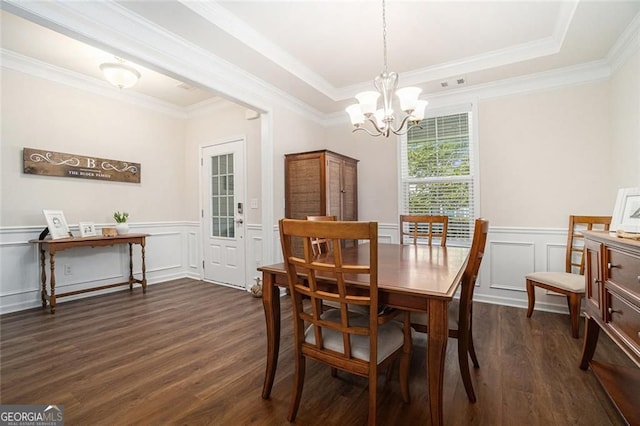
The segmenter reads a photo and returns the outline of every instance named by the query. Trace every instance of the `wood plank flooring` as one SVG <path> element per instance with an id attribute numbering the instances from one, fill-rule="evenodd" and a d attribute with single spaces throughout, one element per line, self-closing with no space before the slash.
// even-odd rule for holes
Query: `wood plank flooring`
<path id="1" fill-rule="evenodd" d="M 63 404 L 67 425 L 165 425 L 285 425 L 292 384 L 291 318 L 289 297 L 282 298 L 282 334 L 279 365 L 270 401 L 261 399 L 266 349 L 265 330 L 261 301 L 244 292 L 186 278 L 150 286 L 145 296 L 137 289 L 59 303 L 55 316 L 38 309 L 0 316 L 0 404 Z M 582 339 L 571 339 L 568 316 L 537 312 L 528 320 L 523 309 L 478 303 L 474 304 L 474 328 L 476 348 L 481 368 L 472 372 L 478 403 L 468 403 L 458 370 L 455 339 L 449 339 L 444 394 L 445 423 L 449 425 L 616 425 L 624 424 L 592 373 L 578 369 Z M 364 425 L 367 413 L 367 380 L 342 373 L 333 379 L 327 367 L 308 361 L 304 391 L 296 425 Z M 378 425 L 411 425 L 428 423 L 424 335 L 417 334 L 412 359 L 411 404 L 402 403 L 396 371 L 389 383 L 381 379 L 378 392 Z M 630 362 L 602 332 L 595 359 L 631 366 Z"/>

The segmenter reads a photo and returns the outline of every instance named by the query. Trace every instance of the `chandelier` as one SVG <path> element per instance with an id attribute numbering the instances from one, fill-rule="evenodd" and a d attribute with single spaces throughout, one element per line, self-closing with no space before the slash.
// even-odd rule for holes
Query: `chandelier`
<path id="1" fill-rule="evenodd" d="M 417 98 L 423 90 L 415 86 L 398 89 L 398 74 L 394 72 L 388 72 L 387 61 L 386 18 L 385 0 L 382 0 L 382 13 L 384 60 L 384 71 L 374 79 L 374 85 L 377 91 L 366 91 L 355 95 L 359 103 L 348 106 L 345 111 L 349 114 L 351 122 L 354 126 L 353 132 L 363 130 L 372 136 L 381 136 L 389 137 L 391 133 L 398 135 L 404 134 L 414 127 L 419 127 L 418 123 L 424 118 L 424 110 L 429 102 Z M 399 100 L 400 108 L 403 114 L 399 119 L 399 123 L 396 128 L 393 125 L 396 119 L 392 105 L 392 99 L 394 91 Z M 373 131 L 363 127 L 366 121 L 372 125 Z M 382 108 L 378 109 L 378 100 L 382 96 Z M 403 130 L 408 121 L 410 123 L 404 131 Z"/>
<path id="2" fill-rule="evenodd" d="M 99 66 L 107 81 L 120 89 L 133 87 L 137 82 L 141 75 L 136 69 L 126 64 L 123 59 L 116 57 L 116 62 L 108 63 L 104 63 Z"/>

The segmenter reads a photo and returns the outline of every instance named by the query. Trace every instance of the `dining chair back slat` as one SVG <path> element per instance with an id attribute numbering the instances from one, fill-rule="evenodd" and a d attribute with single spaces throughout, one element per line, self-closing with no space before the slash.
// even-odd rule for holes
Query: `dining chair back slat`
<path id="1" fill-rule="evenodd" d="M 405 236 L 411 237 L 413 244 L 417 244 L 418 239 L 426 239 L 429 246 L 432 245 L 433 238 L 440 238 L 440 246 L 446 246 L 446 242 L 448 229 L 448 216 L 444 215 L 400 215 L 400 243 L 404 245 Z"/>
<path id="2" fill-rule="evenodd" d="M 314 255 L 320 255 L 324 253 L 326 254 L 331 250 L 330 243 L 327 239 L 321 238 L 312 238 L 312 247 Z M 306 216 L 306 220 L 311 221 L 336 221 L 336 215 L 319 216 L 315 215 L 316 216 Z"/>

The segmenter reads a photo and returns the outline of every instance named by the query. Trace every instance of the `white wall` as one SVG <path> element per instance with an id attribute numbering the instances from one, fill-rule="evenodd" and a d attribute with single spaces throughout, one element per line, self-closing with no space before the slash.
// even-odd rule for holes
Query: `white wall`
<path id="1" fill-rule="evenodd" d="M 479 102 L 481 215 L 489 219 L 493 226 L 566 227 L 569 214 L 600 215 L 611 215 L 616 194 L 612 180 L 613 163 L 610 134 L 611 130 L 609 108 L 609 82 L 599 82 L 523 95 L 507 97 Z"/>
<path id="2" fill-rule="evenodd" d="M 2 176 L 2 204 L 0 226 L 46 225 L 41 209 L 61 209 L 70 225 L 82 221 L 92 221 L 96 223 L 113 223 L 112 212 L 125 210 L 130 213 L 130 221 L 137 222 L 184 220 L 187 216 L 183 201 L 185 144 L 185 120 L 127 103 L 3 68 L 2 73 L 2 126 L 1 130 Z M 106 182 L 94 180 L 32 175 L 22 173 L 22 150 L 25 147 L 141 163 L 141 183 Z"/>
<path id="3" fill-rule="evenodd" d="M 397 224 L 398 220 L 398 142 L 397 137 L 373 137 L 361 131 L 354 133 L 350 132 L 352 128 L 345 114 L 344 124 L 331 126 L 327 130 L 327 138 L 326 143 L 329 150 L 360 160 L 358 164 L 358 214 L 360 220 L 372 220 Z"/>
<path id="4" fill-rule="evenodd" d="M 614 72 L 611 82 L 610 112 L 612 125 L 612 133 L 610 138 L 613 146 L 612 160 L 616 166 L 613 170 L 613 185 L 618 188 L 631 187 L 640 187 L 640 47 L 623 65 Z"/>
<path id="5" fill-rule="evenodd" d="M 273 226 L 277 226 L 277 221 L 284 216 L 284 170 L 285 154 L 302 152 L 323 149 L 327 149 L 326 140 L 326 129 L 318 123 L 314 122 L 291 110 L 277 106 L 273 112 L 273 120 L 274 124 L 273 137 L 274 142 L 273 163 L 272 169 L 274 186 L 273 198 L 274 220 Z"/>
<path id="6" fill-rule="evenodd" d="M 260 132 L 260 120 L 246 120 L 245 115 L 246 108 L 224 100 L 220 100 L 212 105 L 199 109 L 196 113 L 192 114 L 186 122 L 185 137 L 185 160 L 186 180 L 189 184 L 183 188 L 187 213 L 189 220 L 199 220 L 200 192 L 199 194 L 200 152 L 201 147 L 226 141 L 230 138 L 240 137 L 245 139 L 246 170 L 247 176 L 247 201 L 253 198 L 261 200 L 260 181 L 261 177 Z M 245 222 L 253 224 L 259 224 L 261 220 L 261 203 L 258 203 L 259 209 L 252 209 L 247 206 L 245 217 Z"/>

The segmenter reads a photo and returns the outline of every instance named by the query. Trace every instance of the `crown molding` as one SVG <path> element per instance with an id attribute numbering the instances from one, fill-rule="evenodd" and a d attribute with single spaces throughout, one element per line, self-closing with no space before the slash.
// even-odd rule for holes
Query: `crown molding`
<path id="1" fill-rule="evenodd" d="M 449 105 L 469 102 L 469 99 L 487 100 L 554 89 L 574 86 L 599 81 L 608 80 L 612 75 L 611 67 L 607 61 L 602 60 L 594 62 L 548 71 L 472 86 L 461 88 L 426 96 L 425 99 L 429 101 L 427 109 L 443 104 Z M 331 126 L 349 122 L 347 114 L 341 111 L 326 115 L 325 125 Z"/>
<path id="2" fill-rule="evenodd" d="M 636 51 L 640 49 L 640 13 L 638 13 L 619 38 L 607 54 L 606 59 L 610 64 L 613 72 L 614 72 L 624 64 Z"/>
<path id="3" fill-rule="evenodd" d="M 163 101 L 136 92 L 115 90 L 112 85 L 102 80 L 94 78 L 43 62 L 33 58 L 25 56 L 7 49 L 0 48 L 1 67 L 78 89 L 154 111 L 176 118 L 187 118 L 187 113 L 185 109 Z"/>
<path id="4" fill-rule="evenodd" d="M 322 123 L 323 114 L 296 98 L 272 86 L 248 72 L 152 23 L 112 0 L 97 2 L 26 2 L 15 0 L 3 0 L 3 7 L 25 18 L 128 59 L 154 70 L 207 87 L 215 93 L 243 106 L 261 111 L 270 111 L 275 104 L 293 111 L 306 118 L 318 123 Z"/>
<path id="5" fill-rule="evenodd" d="M 449 93 L 435 95 L 430 98 L 435 100 L 461 96 L 465 97 L 474 96 L 481 100 L 487 100 L 516 95 L 568 87 L 607 80 L 611 77 L 611 68 L 605 60 L 600 60 L 589 63 L 548 71 L 536 73 L 485 84 L 454 90 Z"/>
<path id="6" fill-rule="evenodd" d="M 193 2 L 185 0 L 179 0 L 183 5 L 289 72 L 333 101 L 340 101 L 352 98 L 353 94 L 370 88 L 370 81 L 339 88 L 332 85 L 320 76 L 246 24 L 232 13 L 215 1 L 203 2 Z M 400 75 L 403 81 L 410 85 L 418 85 L 426 82 L 435 81 L 455 75 L 460 75 L 555 54 L 559 52 L 578 4 L 578 0 L 572 0 L 561 3 L 553 34 L 541 39 L 439 65 L 406 72 Z"/>

